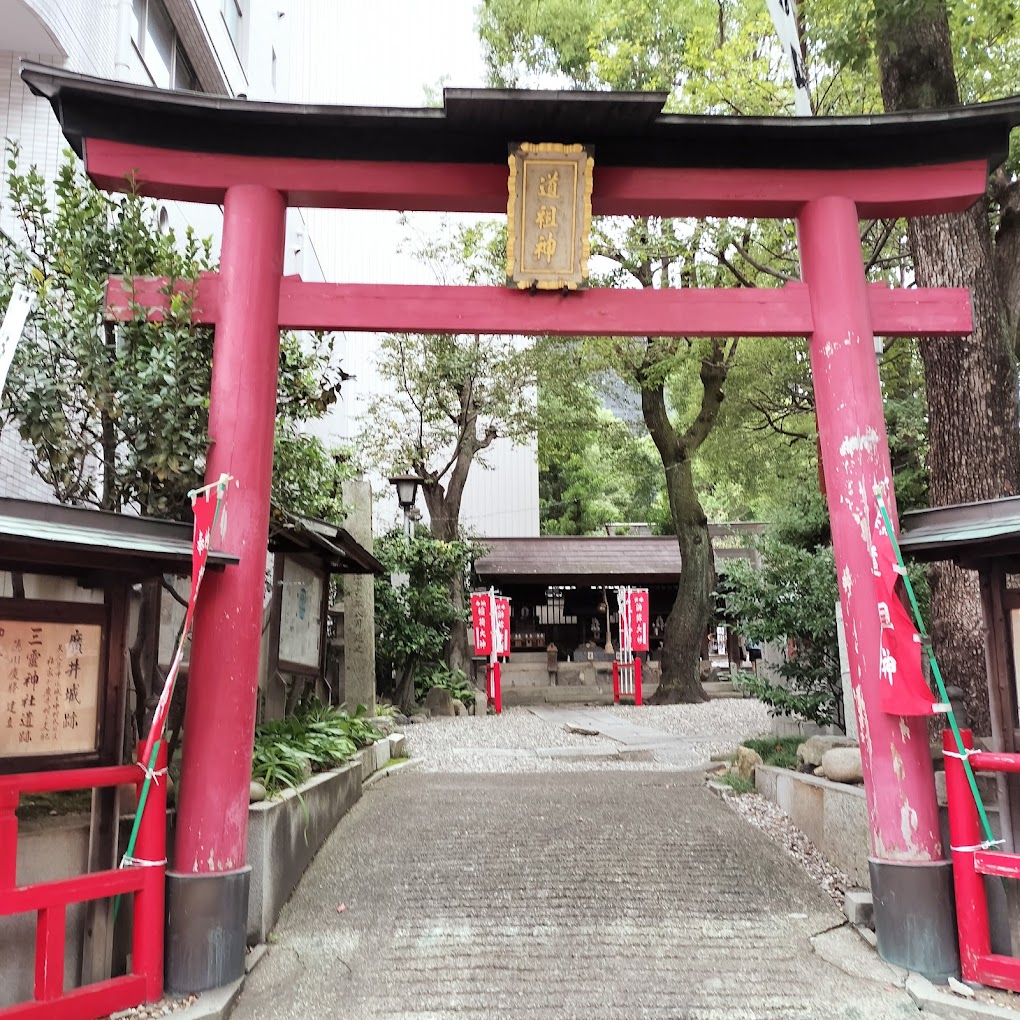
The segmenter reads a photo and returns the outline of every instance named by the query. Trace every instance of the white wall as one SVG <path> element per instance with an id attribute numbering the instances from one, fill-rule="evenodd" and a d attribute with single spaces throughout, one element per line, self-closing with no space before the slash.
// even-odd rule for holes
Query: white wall
<path id="1" fill-rule="evenodd" d="M 34 164 L 51 180 L 67 145 L 47 101 L 34 97 L 19 79 L 20 60 L 31 59 L 106 78 L 117 77 L 118 0 L 0 0 L 0 139 L 11 138 L 20 144 L 22 169 Z M 245 94 L 254 99 L 274 99 L 273 56 L 276 52 L 276 83 L 285 85 L 289 34 L 284 0 L 248 0 L 239 52 L 232 41 L 222 14 L 222 0 L 164 0 L 182 45 L 206 92 Z M 50 488 L 31 473 L 28 449 L 20 441 L 12 425 L 0 432 L 0 495 L 52 499 Z M 190 224 L 200 237 L 212 237 L 214 256 L 218 257 L 223 218 L 219 207 L 166 203 L 170 226 L 181 233 Z M 297 237 L 307 233 L 298 210 L 288 213 L 288 250 L 285 272 L 302 272 L 307 278 L 322 279 L 310 238 L 305 240 L 300 264 L 296 261 Z M 132 45 L 126 53 L 126 79 L 139 83 L 152 83 L 137 49 Z M 0 204 L 0 228 L 17 235 L 17 224 L 5 201 Z M 7 158 L 0 161 L 0 195 L 6 195 Z"/>

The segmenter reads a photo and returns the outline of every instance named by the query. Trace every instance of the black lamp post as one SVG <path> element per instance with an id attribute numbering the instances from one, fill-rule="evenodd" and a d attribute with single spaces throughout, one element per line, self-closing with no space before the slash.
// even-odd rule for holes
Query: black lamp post
<path id="1" fill-rule="evenodd" d="M 423 481 L 418 475 L 411 473 L 404 473 L 389 478 L 389 483 L 395 486 L 399 505 L 404 515 L 404 524 L 405 536 L 409 541 L 411 529 L 411 511 L 416 501 L 418 487 Z"/>

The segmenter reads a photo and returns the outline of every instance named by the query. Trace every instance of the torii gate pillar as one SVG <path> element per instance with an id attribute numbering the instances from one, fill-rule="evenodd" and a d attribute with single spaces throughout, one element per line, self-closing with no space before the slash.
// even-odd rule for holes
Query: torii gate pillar
<path id="1" fill-rule="evenodd" d="M 824 197 L 806 203 L 798 217 L 802 275 L 809 288 L 814 326 L 810 348 L 818 427 L 842 610 L 848 625 L 847 643 L 855 713 L 857 719 L 871 840 L 869 863 L 880 954 L 889 962 L 906 964 L 931 976 L 958 973 L 950 866 L 943 858 L 933 771 L 925 718 L 892 716 L 881 711 L 879 657 L 881 635 L 871 554 L 871 526 L 875 509 L 874 486 L 880 486 L 895 521 L 895 499 L 856 207 L 849 197 Z"/>
<path id="2" fill-rule="evenodd" d="M 206 578 L 196 613 L 185 720 L 185 740 L 173 871 L 168 871 L 168 939 L 166 947 L 166 982 L 168 990 L 186 992 L 216 987 L 244 973 L 250 869 L 245 863 L 253 734 L 256 711 L 279 355 L 279 295 L 285 239 L 285 200 L 279 191 L 259 185 L 231 185 L 225 195 L 220 277 L 225 299 L 215 331 L 209 416 L 210 452 L 205 477 L 215 479 L 225 472 L 244 482 L 231 490 L 225 512 L 229 518 L 221 546 L 240 555 L 238 567 Z"/>

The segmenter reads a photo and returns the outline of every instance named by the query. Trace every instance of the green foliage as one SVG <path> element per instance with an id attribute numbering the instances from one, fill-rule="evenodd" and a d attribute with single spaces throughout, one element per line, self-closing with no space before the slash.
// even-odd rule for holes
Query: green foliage
<path id="1" fill-rule="evenodd" d="M 349 450 L 339 447 L 327 447 L 319 438 L 301 432 L 297 423 L 278 418 L 275 433 L 272 491 L 274 503 L 290 511 L 338 524 L 344 520 L 347 511 L 342 499 L 342 482 L 360 474 Z"/>
<path id="2" fill-rule="evenodd" d="M 253 754 L 252 779 L 263 784 L 270 795 L 300 786 L 311 774 L 337 768 L 349 760 L 359 749 L 382 737 L 367 718 L 362 705 L 353 717 L 345 711 L 317 704 L 288 719 L 261 723 L 256 729 Z"/>
<path id="3" fill-rule="evenodd" d="M 205 466 L 213 330 L 192 324 L 193 285 L 201 272 L 214 269 L 209 241 L 159 228 L 155 206 L 137 195 L 108 196 L 92 186 L 70 152 L 60 164 L 55 180 L 49 184 L 35 166 L 20 170 L 18 147 L 8 142 L 7 192 L 3 202 L 17 224 L 16 235 L 0 234 L 0 307 L 5 307 L 15 282 L 25 282 L 36 292 L 36 303 L 16 352 L 1 411 L 4 425 L 13 423 L 33 451 L 32 468 L 62 502 L 119 510 L 133 505 L 146 514 L 180 519 L 189 513 L 188 491 L 201 482 Z M 276 495 L 292 510 L 337 518 L 343 510 L 330 494 L 332 452 L 300 434 L 299 423 L 322 416 L 337 397 L 344 374 L 334 360 L 330 343 L 322 335 L 306 342 L 288 334 L 282 338 L 277 412 L 280 443 L 275 455 Z M 169 313 L 162 322 L 147 322 L 145 310 L 133 302 L 133 320 L 117 325 L 103 323 L 106 286 L 110 274 L 132 279 L 152 275 L 168 277 Z"/>
<path id="4" fill-rule="evenodd" d="M 439 687 L 448 690 L 453 698 L 460 701 L 466 706 L 474 705 L 475 693 L 474 685 L 462 671 L 449 669 L 445 663 L 435 663 L 415 675 L 415 697 L 419 701 L 424 699 L 429 690 Z"/>
<path id="5" fill-rule="evenodd" d="M 450 582 L 465 579 L 469 562 L 478 554 L 477 548 L 464 541 L 445 542 L 419 531 L 409 543 L 398 533 L 390 533 L 377 541 L 374 550 L 388 574 L 375 580 L 377 686 L 383 693 L 394 693 L 394 702 L 403 710 L 409 710 L 415 691 L 415 680 L 421 676 L 435 676 L 442 663 L 444 648 L 455 622 L 466 623 L 467 613 L 456 607 L 450 596 Z"/>
<path id="6" fill-rule="evenodd" d="M 729 773 L 715 777 L 717 781 L 731 788 L 736 794 L 741 795 L 747 794 L 755 792 L 756 788 L 754 780 L 735 773 Z"/>
<path id="7" fill-rule="evenodd" d="M 740 741 L 742 745 L 756 752 L 762 757 L 764 764 L 785 768 L 797 768 L 797 750 L 806 738 L 800 737 L 777 737 L 773 735 L 747 739 Z"/>

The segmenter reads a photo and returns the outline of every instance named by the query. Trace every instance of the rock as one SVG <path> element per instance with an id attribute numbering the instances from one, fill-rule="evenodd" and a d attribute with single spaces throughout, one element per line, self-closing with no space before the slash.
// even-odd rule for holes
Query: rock
<path id="1" fill-rule="evenodd" d="M 825 775 L 823 767 L 820 765 L 815 767 L 813 771 L 814 775 L 821 778 Z"/>
<path id="2" fill-rule="evenodd" d="M 763 764 L 763 759 L 757 752 L 742 745 L 737 748 L 735 763 L 735 769 L 738 775 L 745 779 L 752 780 L 754 777 L 755 770 L 757 766 Z"/>
<path id="3" fill-rule="evenodd" d="M 427 693 L 424 704 L 425 710 L 435 717 L 451 717 L 455 715 L 453 699 L 449 690 L 439 687 L 433 687 Z"/>
<path id="4" fill-rule="evenodd" d="M 824 776 L 831 781 L 849 783 L 858 783 L 863 781 L 862 760 L 859 747 L 841 747 L 828 750 L 824 753 L 821 766 Z"/>
<path id="5" fill-rule="evenodd" d="M 383 736 L 387 736 L 396 731 L 397 725 L 394 719 L 390 716 L 378 716 L 372 719 L 372 724 Z"/>
<path id="6" fill-rule="evenodd" d="M 836 748 L 858 747 L 857 740 L 844 736 L 816 735 L 803 742 L 797 750 L 798 764 L 804 771 L 811 771 L 803 766 L 817 767 L 822 764 L 822 758 L 826 751 Z"/>
<path id="7" fill-rule="evenodd" d="M 392 718 L 398 731 L 407 725 L 408 721 L 408 716 L 400 712 L 395 712 Z"/>
<path id="8" fill-rule="evenodd" d="M 600 731 L 567 723 L 563 726 L 565 732 L 581 735 L 590 736 L 598 736 Z"/>
<path id="9" fill-rule="evenodd" d="M 477 716 L 485 716 L 487 713 L 488 703 L 485 691 L 477 689 L 475 690 L 474 713 Z"/>
<path id="10" fill-rule="evenodd" d="M 254 780 L 250 782 L 250 803 L 255 803 L 263 801 L 267 799 L 267 790 L 262 784 Z"/>
<path id="11" fill-rule="evenodd" d="M 467 708 L 460 699 L 453 699 L 452 704 L 453 710 L 453 714 L 458 717 L 467 715 L 468 713 Z"/>

